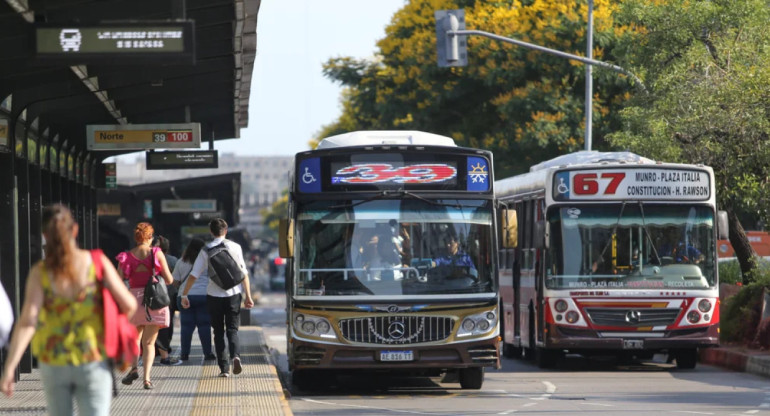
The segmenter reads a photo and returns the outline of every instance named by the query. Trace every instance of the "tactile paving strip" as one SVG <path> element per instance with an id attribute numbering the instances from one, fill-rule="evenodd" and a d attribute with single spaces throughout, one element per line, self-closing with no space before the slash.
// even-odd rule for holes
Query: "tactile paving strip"
<path id="1" fill-rule="evenodd" d="M 154 363 L 152 371 L 153 390 L 144 390 L 140 369 L 140 378 L 127 387 L 119 382 L 125 374 L 118 374 L 118 397 L 113 399 L 110 415 L 126 415 L 161 414 L 165 416 L 184 415 L 274 415 L 286 416 L 292 414 L 284 397 L 278 376 L 270 358 L 263 335 L 260 328 L 245 326 L 239 331 L 243 371 L 240 375 L 223 378 L 218 377 L 219 369 L 215 361 L 204 361 L 197 336 L 194 335 L 190 360 L 179 366 L 164 366 Z M 0 397 L 0 415 L 46 415 L 46 405 L 39 371 L 35 370 L 29 374 L 23 374 L 12 399 Z M 173 348 L 178 352 L 178 343 Z"/>

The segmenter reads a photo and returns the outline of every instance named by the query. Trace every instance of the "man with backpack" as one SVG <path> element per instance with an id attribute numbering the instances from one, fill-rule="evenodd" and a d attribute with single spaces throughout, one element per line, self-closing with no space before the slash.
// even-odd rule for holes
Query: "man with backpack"
<path id="1" fill-rule="evenodd" d="M 221 377 L 229 377 L 231 361 L 233 374 L 241 374 L 242 368 L 239 353 L 238 329 L 240 322 L 241 301 L 245 294 L 244 308 L 251 308 L 254 304 L 251 294 L 248 276 L 240 245 L 224 238 L 227 233 L 227 223 L 219 217 L 208 224 L 213 238 L 198 255 L 185 285 L 181 290 L 181 303 L 183 308 L 188 308 L 190 304 L 187 295 L 194 282 L 200 277 L 209 277 L 207 289 L 207 304 L 214 333 L 215 348 Z M 229 345 L 229 360 L 225 353 L 225 334 Z"/>

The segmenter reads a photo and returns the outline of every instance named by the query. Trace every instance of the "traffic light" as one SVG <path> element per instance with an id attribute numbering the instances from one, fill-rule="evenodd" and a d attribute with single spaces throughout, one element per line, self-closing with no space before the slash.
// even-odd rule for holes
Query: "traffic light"
<path id="1" fill-rule="evenodd" d="M 449 31 L 465 30 L 465 17 L 464 10 L 461 9 L 457 10 L 439 10 L 434 12 L 436 23 L 438 66 L 443 67 L 467 66 L 467 41 L 465 35 L 448 34 Z"/>

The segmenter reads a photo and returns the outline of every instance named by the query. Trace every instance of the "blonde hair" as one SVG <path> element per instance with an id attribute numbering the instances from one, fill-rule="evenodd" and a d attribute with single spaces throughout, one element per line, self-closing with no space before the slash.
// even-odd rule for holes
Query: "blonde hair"
<path id="1" fill-rule="evenodd" d="M 44 266 L 52 272 L 53 276 L 60 276 L 65 279 L 72 280 L 76 278 L 73 261 L 77 249 L 77 245 L 73 243 L 75 222 L 71 212 L 67 207 L 61 204 L 54 204 L 43 208 L 42 219 L 43 233 L 46 239 Z"/>

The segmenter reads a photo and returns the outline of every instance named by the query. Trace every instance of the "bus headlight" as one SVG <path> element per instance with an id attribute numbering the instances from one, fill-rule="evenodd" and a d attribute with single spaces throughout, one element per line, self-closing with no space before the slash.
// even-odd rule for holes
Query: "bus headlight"
<path id="1" fill-rule="evenodd" d="M 710 301 L 706 299 L 702 299 L 698 304 L 698 309 L 703 313 L 709 312 L 712 306 Z"/>
<path id="2" fill-rule="evenodd" d="M 294 330 L 301 334 L 305 335 L 336 339 L 337 337 L 331 329 L 331 325 L 327 318 L 299 313 L 294 316 Z"/>
<path id="3" fill-rule="evenodd" d="M 566 301 L 562 299 L 560 299 L 555 302 L 554 307 L 557 312 L 562 313 L 566 311 L 568 307 L 568 305 Z"/>
<path id="4" fill-rule="evenodd" d="M 570 311 L 566 313 L 565 318 L 567 322 L 573 324 L 577 322 L 579 320 L 580 316 L 577 311 L 570 310 Z"/>
<path id="5" fill-rule="evenodd" d="M 462 324 L 462 328 L 464 331 L 469 332 L 473 331 L 473 328 L 474 330 L 476 325 L 475 322 L 471 319 L 465 319 Z"/>
<path id="6" fill-rule="evenodd" d="M 468 316 L 464 318 L 457 333 L 457 337 L 463 337 L 475 335 L 482 335 L 487 333 L 497 325 L 497 316 L 496 311 L 488 311 Z"/>
<path id="7" fill-rule="evenodd" d="M 701 318 L 701 316 L 699 312 L 695 310 L 691 310 L 687 315 L 687 319 L 690 323 L 695 324 L 699 322 Z"/>

